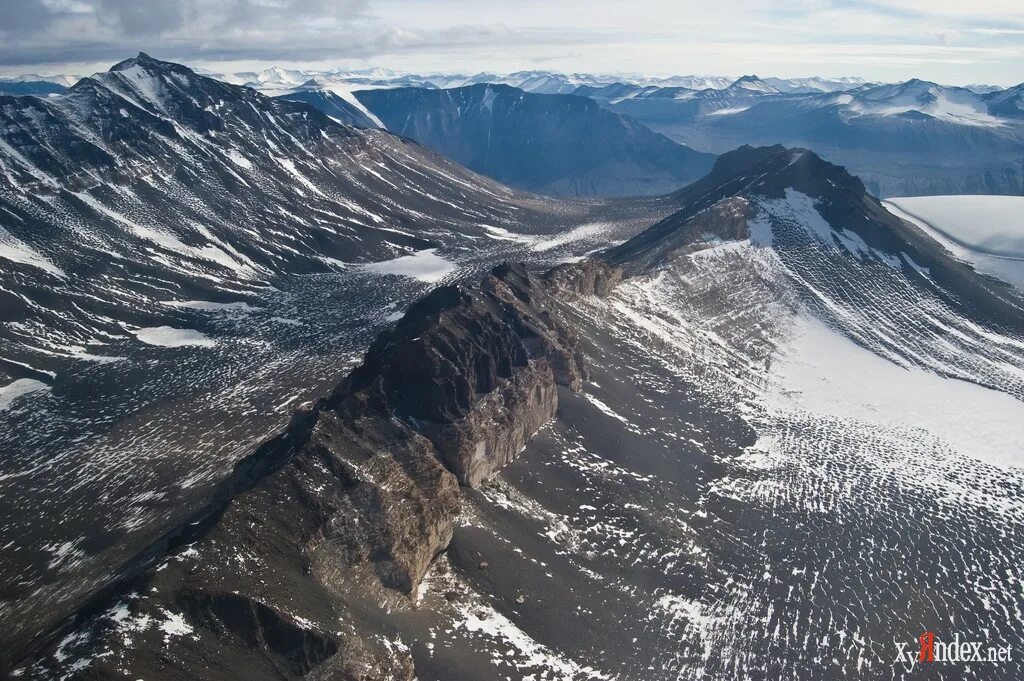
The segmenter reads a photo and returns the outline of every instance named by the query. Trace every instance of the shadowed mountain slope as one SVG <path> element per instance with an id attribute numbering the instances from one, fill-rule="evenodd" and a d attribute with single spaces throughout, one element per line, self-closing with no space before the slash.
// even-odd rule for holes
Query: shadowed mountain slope
<path id="1" fill-rule="evenodd" d="M 483 84 L 445 90 L 406 88 L 359 91 L 355 96 L 380 118 L 391 132 L 409 137 L 473 169 L 514 187 L 545 194 L 560 196 L 619 196 L 666 193 L 705 174 L 714 157 L 675 143 L 628 118 L 604 110 L 589 99 L 568 95 L 545 95 L 528 93 L 506 85 Z"/>

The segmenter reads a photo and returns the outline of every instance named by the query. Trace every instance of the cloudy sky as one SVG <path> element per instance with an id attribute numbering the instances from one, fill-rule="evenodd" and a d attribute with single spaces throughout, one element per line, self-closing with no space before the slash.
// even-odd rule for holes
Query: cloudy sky
<path id="1" fill-rule="evenodd" d="M 556 0 L 85 0 L 0 0 L 0 73 L 91 73 L 141 50 L 157 57 L 215 69 L 244 70 L 277 64 L 291 67 L 382 66 L 414 71 L 499 72 L 527 69 L 612 73 L 822 76 L 854 75 L 883 81 L 919 77 L 951 84 L 988 83 L 1009 85 L 1024 81 L 1024 0 L 714 0 L 591 0 L 585 3 Z"/>

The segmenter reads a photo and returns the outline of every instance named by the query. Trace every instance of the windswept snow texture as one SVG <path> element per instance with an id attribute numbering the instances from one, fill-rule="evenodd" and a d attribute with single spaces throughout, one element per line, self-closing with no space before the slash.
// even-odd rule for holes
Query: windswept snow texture
<path id="1" fill-rule="evenodd" d="M 938 437 L 959 451 L 979 461 L 998 466 L 1024 468 L 1024 448 L 1021 443 L 1024 402 L 1004 393 L 961 380 L 944 378 L 937 374 L 917 367 L 901 367 L 865 349 L 813 318 L 799 317 L 793 324 L 791 339 L 780 352 L 772 366 L 770 400 L 776 406 L 840 418 L 849 418 L 891 427 L 921 430 L 923 437 Z"/>
<path id="2" fill-rule="evenodd" d="M 884 202 L 896 215 L 912 221 L 945 245 L 957 256 L 973 264 L 981 271 L 1002 279 L 1024 290 L 1024 196 L 954 195 L 950 196 L 894 197 Z"/>
<path id="3" fill-rule="evenodd" d="M 19 241 L 4 228 L 0 226 L 0 257 L 14 263 L 26 264 L 39 269 L 61 279 L 67 278 L 65 272 L 55 266 L 43 256 L 29 246 Z"/>
<path id="4" fill-rule="evenodd" d="M 679 505 L 671 522 L 655 504 L 616 494 L 614 502 L 593 501 L 597 510 L 575 516 L 558 531 L 563 538 L 586 533 L 604 515 L 630 514 L 626 532 L 600 531 L 625 566 L 612 583 L 653 613 L 641 630 L 629 632 L 651 647 L 652 670 L 643 672 L 644 656 L 620 656 L 622 677 L 746 679 L 914 678 L 909 669 L 895 664 L 896 642 L 912 642 L 926 629 L 950 639 L 950 622 L 964 635 L 1005 643 L 1012 640 L 1022 606 L 1017 559 L 1024 547 L 1024 469 L 1020 468 L 1021 390 L 1010 372 L 992 389 L 941 376 L 941 363 L 927 369 L 901 366 L 856 344 L 832 327 L 828 308 L 837 315 L 850 307 L 834 296 L 851 282 L 842 271 L 835 289 L 810 289 L 797 279 L 811 275 L 818 260 L 824 275 L 840 259 L 777 234 L 775 246 L 727 243 L 696 252 L 662 273 L 629 281 L 614 294 L 609 310 L 596 309 L 597 329 L 611 321 L 616 335 L 595 347 L 597 391 L 606 407 L 628 420 L 608 419 L 601 427 L 619 433 L 613 437 L 596 428 L 598 413 L 567 420 L 594 442 L 587 448 L 639 474 L 651 469 L 650 450 L 697 467 L 682 485 L 660 471 L 653 486 Z M 905 275 L 880 269 L 868 296 L 889 307 L 880 322 L 891 340 L 929 344 L 909 322 L 920 315 L 911 301 L 895 302 L 883 293 Z M 997 666 L 947 666 L 934 670 L 934 679 L 1010 679 L 1020 675 L 1021 661 Z M 976 329 L 969 339 L 979 353 L 990 341 L 1016 348 L 1012 367 L 1021 375 L 1020 337 L 988 336 L 992 329 Z M 691 544 L 681 546 L 685 560 L 658 562 L 656 553 L 633 555 L 632 546 L 672 547 L 681 528 Z M 718 420 L 731 413 L 752 427 L 751 442 L 730 442 Z M 641 574 L 652 563 L 668 577 L 649 586 Z M 681 409 L 668 406 L 666 393 L 691 396 Z M 654 432 L 672 433 L 675 440 L 655 448 Z M 626 370 L 636 378 L 626 383 L 612 379 Z M 763 215 L 781 233 L 790 227 Z M 958 325 L 967 321 L 939 313 L 939 317 Z M 566 447 L 563 457 L 579 456 L 577 447 Z M 663 409 L 672 415 L 646 425 Z M 862 339 L 877 332 L 865 327 Z"/>
<path id="5" fill-rule="evenodd" d="M 607 246 L 611 242 L 607 238 L 610 225 L 599 223 L 592 223 L 583 225 L 550 238 L 537 241 L 532 244 L 533 251 L 548 251 L 564 245 L 579 242 L 588 242 L 603 246 Z"/>

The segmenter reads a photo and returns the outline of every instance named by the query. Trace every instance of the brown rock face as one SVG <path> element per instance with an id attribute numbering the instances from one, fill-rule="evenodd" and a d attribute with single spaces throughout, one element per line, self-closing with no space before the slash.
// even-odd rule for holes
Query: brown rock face
<path id="1" fill-rule="evenodd" d="M 551 365 L 541 360 L 535 360 L 516 370 L 499 388 L 481 398 L 465 416 L 457 421 L 439 426 L 423 423 L 423 429 L 436 445 L 445 464 L 465 486 L 476 487 L 494 472 L 515 459 L 532 436 L 553 417 L 557 408 L 557 389 Z"/>
<path id="2" fill-rule="evenodd" d="M 588 263 L 560 268 L 559 274 L 542 279 L 529 274 L 523 266 L 498 266 L 475 290 L 456 286 L 441 287 L 414 305 L 392 331 L 377 337 L 363 364 L 353 372 L 347 389 L 372 393 L 389 406 L 397 417 L 431 440 L 439 451 L 439 458 L 463 485 L 474 486 L 515 458 L 529 440 L 557 410 L 557 383 L 579 391 L 587 372 L 576 336 L 552 313 L 551 296 L 560 292 L 606 294 L 622 274 L 602 264 Z"/>
<path id="3" fill-rule="evenodd" d="M 303 534 L 310 562 L 321 567 L 320 574 L 335 574 L 340 566 L 368 566 L 384 586 L 409 594 L 415 590 L 433 558 L 448 545 L 459 506 L 458 483 L 441 463 L 432 442 L 385 416 L 371 413 L 358 394 L 332 410 L 322 412 L 308 443 L 286 472 L 288 483 L 315 499 L 312 524 Z"/>
<path id="4" fill-rule="evenodd" d="M 606 297 L 623 280 L 623 272 L 621 268 L 612 266 L 601 260 L 589 259 L 577 263 L 565 264 L 554 267 L 545 274 L 545 281 L 557 291 L 580 295 L 596 295 L 600 297 Z"/>

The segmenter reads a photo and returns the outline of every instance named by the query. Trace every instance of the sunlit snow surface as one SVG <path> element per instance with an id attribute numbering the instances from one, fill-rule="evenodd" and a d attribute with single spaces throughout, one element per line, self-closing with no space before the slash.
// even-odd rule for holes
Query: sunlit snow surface
<path id="1" fill-rule="evenodd" d="M 959 451 L 981 461 L 996 465 L 1024 467 L 1024 446 L 1021 439 L 1024 429 L 1024 402 L 1010 395 L 961 380 L 945 378 L 925 369 L 901 367 L 868 351 L 814 319 L 802 316 L 794 319 L 791 340 L 781 348 L 770 374 L 772 384 L 769 398 L 773 406 L 811 412 L 819 415 L 848 418 L 911 430 L 917 429 L 945 441 Z"/>
<path id="2" fill-rule="evenodd" d="M 903 83 L 879 87 L 854 95 L 851 101 L 839 101 L 852 112 L 859 115 L 895 116 L 909 112 L 919 112 L 938 119 L 961 125 L 980 127 L 997 127 L 1005 125 L 1006 121 L 990 114 L 985 103 L 977 94 L 965 89 L 946 88 L 922 81 L 910 81 Z"/>
<path id="3" fill-rule="evenodd" d="M 30 394 L 34 392 L 48 389 L 48 386 L 43 382 L 33 379 L 24 378 L 16 380 L 4 386 L 0 387 L 0 410 L 6 409 L 20 397 Z"/>
<path id="4" fill-rule="evenodd" d="M 955 256 L 972 264 L 981 272 L 997 277 L 1024 290 L 1024 196 L 961 195 L 952 196 L 895 197 L 887 199 L 884 204 L 893 213 L 916 224 L 949 249 Z"/>
<path id="5" fill-rule="evenodd" d="M 140 341 L 149 345 L 164 347 L 177 347 L 192 346 L 211 347 L 216 343 L 211 338 L 193 329 L 182 329 L 166 326 L 141 328 L 133 332 Z"/>
<path id="6" fill-rule="evenodd" d="M 366 271 L 403 276 L 427 283 L 437 283 L 457 271 L 457 266 L 452 262 L 438 255 L 435 249 L 427 249 L 410 255 L 402 256 L 391 260 L 368 264 L 363 266 Z"/>
<path id="7" fill-rule="evenodd" d="M 0 258 L 13 262 L 30 265 L 61 279 L 66 279 L 66 274 L 29 246 L 19 241 L 4 228 L 0 226 Z"/>

